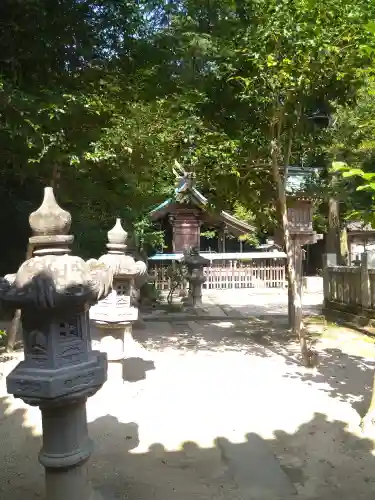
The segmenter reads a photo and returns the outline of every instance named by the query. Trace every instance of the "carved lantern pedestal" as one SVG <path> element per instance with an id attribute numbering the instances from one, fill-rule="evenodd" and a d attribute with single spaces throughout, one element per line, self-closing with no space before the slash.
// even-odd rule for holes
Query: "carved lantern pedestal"
<path id="1" fill-rule="evenodd" d="M 30 216 L 30 224 L 33 234 L 29 241 L 34 247 L 34 256 L 22 264 L 16 275 L 1 280 L 0 298 L 4 305 L 21 310 L 24 346 L 24 359 L 7 377 L 7 391 L 32 406 L 39 406 L 42 414 L 43 434 L 43 446 L 38 459 L 45 468 L 46 496 L 47 500 L 91 500 L 95 497 L 87 478 L 86 465 L 91 453 L 91 444 L 88 434 L 86 411 L 86 400 L 101 388 L 107 377 L 107 360 L 105 354 L 92 350 L 91 345 L 88 310 L 90 306 L 109 292 L 112 281 L 112 271 L 94 260 L 87 263 L 80 258 L 69 255 L 69 247 L 74 238 L 68 234 L 71 222 L 70 214 L 59 207 L 55 200 L 52 188 L 46 188 L 43 202 L 40 208 Z"/>
<path id="2" fill-rule="evenodd" d="M 113 271 L 113 281 L 112 292 L 90 309 L 90 319 L 94 322 L 99 334 L 98 348 L 107 354 L 109 361 L 120 362 L 111 366 L 111 370 L 118 368 L 121 373 L 114 378 L 122 381 L 122 361 L 125 356 L 129 357 L 137 350 L 137 346 L 132 337 L 132 323 L 138 319 L 138 308 L 131 304 L 131 297 L 134 280 L 140 273 L 147 271 L 145 263 L 141 261 L 137 262 L 129 255 L 125 254 L 127 234 L 122 227 L 120 219 L 117 219 L 114 228 L 108 232 L 108 253 L 99 258 L 99 262 L 104 264 Z"/>
<path id="3" fill-rule="evenodd" d="M 209 260 L 200 255 L 198 249 L 192 249 L 189 251 L 185 252 L 183 260 L 188 270 L 187 278 L 189 285 L 189 294 L 185 303 L 192 307 L 202 307 L 202 286 L 205 282 L 207 278 L 205 277 L 203 269 L 209 264 Z"/>

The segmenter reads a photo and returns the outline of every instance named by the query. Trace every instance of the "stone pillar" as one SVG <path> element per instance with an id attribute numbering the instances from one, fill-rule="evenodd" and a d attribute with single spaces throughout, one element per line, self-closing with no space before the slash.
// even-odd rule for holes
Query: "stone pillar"
<path id="1" fill-rule="evenodd" d="M 333 267 L 337 265 L 337 258 L 336 254 L 331 253 L 329 254 L 324 254 L 323 257 L 323 285 L 324 301 L 324 305 L 325 307 L 328 303 L 330 299 L 330 287 L 328 271 L 328 267 Z"/>
<path id="2" fill-rule="evenodd" d="M 361 256 L 361 303 L 363 309 L 367 309 L 371 308 L 371 287 L 369 273 L 369 269 L 375 269 L 375 252 L 364 252 Z"/>
<path id="3" fill-rule="evenodd" d="M 189 248 L 200 248 L 200 229 L 201 223 L 198 211 L 191 208 L 178 208 L 170 218 L 173 230 L 173 253 L 179 253 L 183 252 Z"/>
<path id="4" fill-rule="evenodd" d="M 188 270 L 187 279 L 189 283 L 189 289 L 188 304 L 194 307 L 200 307 L 202 304 L 202 285 L 207 280 L 202 269 L 208 265 L 210 261 L 206 259 L 200 255 L 197 249 L 192 249 L 189 251 L 184 253 L 184 262 Z"/>
<path id="5" fill-rule="evenodd" d="M 131 303 L 131 297 L 135 279 L 141 275 L 147 274 L 147 268 L 145 263 L 141 261 L 135 262 L 132 256 L 126 254 L 126 246 L 127 235 L 121 224 L 121 220 L 117 219 L 114 227 L 108 233 L 108 253 L 100 257 L 98 261 L 112 270 L 113 274 L 113 289 L 110 295 L 91 308 L 90 316 L 99 332 L 100 338 L 99 350 L 107 353 L 108 361 L 120 361 L 134 349 L 134 342 L 132 338 L 132 323 L 138 319 L 138 308 Z"/>
<path id="6" fill-rule="evenodd" d="M 45 188 L 44 200 L 40 208 L 29 216 L 33 235 L 29 240 L 34 246 L 34 256 L 22 264 L 16 275 L 0 281 L 0 299 L 5 306 L 21 309 L 24 344 L 24 361 L 20 362 L 7 378 L 7 388 L 9 393 L 24 400 L 28 404 L 40 407 L 43 425 L 43 447 L 38 458 L 45 469 L 47 500 L 93 500 L 93 492 L 87 478 L 87 462 L 91 453 L 91 446 L 88 434 L 86 414 L 86 400 L 101 388 L 107 377 L 107 360 L 105 354 L 92 350 L 88 314 L 88 307 L 109 293 L 112 281 L 112 271 L 94 259 L 87 263 L 80 258 L 69 255 L 73 236 L 68 234 L 71 223 L 71 215 L 57 205 L 52 188 Z"/>

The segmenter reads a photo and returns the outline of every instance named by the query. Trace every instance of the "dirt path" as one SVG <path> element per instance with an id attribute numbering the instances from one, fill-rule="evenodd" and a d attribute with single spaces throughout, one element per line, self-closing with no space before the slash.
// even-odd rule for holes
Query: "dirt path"
<path id="1" fill-rule="evenodd" d="M 306 500 L 330 499 L 351 500 L 372 500 L 375 490 L 373 440 L 359 433 L 359 412 L 364 410 L 368 402 L 375 356 L 375 345 L 354 332 L 332 327 L 328 331 L 316 337 L 316 347 L 321 353 L 321 364 L 317 372 L 302 369 L 298 363 L 296 346 L 281 327 L 255 321 L 182 322 L 175 324 L 156 322 L 135 333 L 136 343 L 128 346 L 128 358 L 124 364 L 125 384 L 120 383 L 119 367 L 111 366 L 109 383 L 87 404 L 91 435 L 96 443 L 90 474 L 95 485 L 118 492 L 123 499 L 154 500 L 222 499 L 231 500 L 274 500 L 275 495 L 252 490 L 248 478 L 257 479 L 249 470 L 234 470 L 233 465 L 244 450 L 270 450 L 277 458 L 299 498 Z M 6 396 L 4 377 L 0 382 L 1 412 L 1 444 L 0 499 L 19 500 L 41 498 L 43 487 L 43 472 L 36 459 L 40 444 L 40 412 Z M 6 374 L 17 361 L 12 360 L 2 366 Z M 223 451 L 223 446 L 233 458 L 233 464 Z"/>

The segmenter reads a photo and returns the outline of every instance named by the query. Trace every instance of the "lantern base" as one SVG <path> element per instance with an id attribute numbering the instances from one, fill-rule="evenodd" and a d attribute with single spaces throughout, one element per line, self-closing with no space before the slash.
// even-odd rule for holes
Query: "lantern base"
<path id="1" fill-rule="evenodd" d="M 115 324 L 101 323 L 95 322 L 97 333 L 95 341 L 95 348 L 102 352 L 106 353 L 108 361 L 119 361 L 134 354 L 137 349 L 137 345 L 132 336 L 132 324 L 131 322 Z"/>
<path id="2" fill-rule="evenodd" d="M 44 369 L 28 366 L 24 361 L 20 362 L 7 378 L 7 392 L 17 397 L 27 400 L 28 404 L 40 406 L 45 402 L 66 402 L 71 396 L 74 400 L 76 394 L 87 391 L 90 395 L 94 394 L 104 383 L 107 377 L 107 359 L 105 354 L 97 351 L 92 351 L 89 360 L 83 363 L 66 365 L 65 367 L 57 369 Z"/>

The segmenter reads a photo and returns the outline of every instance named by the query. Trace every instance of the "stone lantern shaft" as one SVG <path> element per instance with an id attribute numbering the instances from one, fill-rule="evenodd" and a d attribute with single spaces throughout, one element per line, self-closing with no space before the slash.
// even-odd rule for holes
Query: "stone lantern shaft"
<path id="1" fill-rule="evenodd" d="M 206 281 L 206 277 L 204 273 L 204 268 L 209 265 L 209 260 L 201 256 L 197 248 L 191 248 L 187 251 L 185 251 L 183 261 L 188 269 L 187 279 L 189 283 L 189 292 L 188 303 L 193 307 L 202 307 L 202 286 Z"/>

